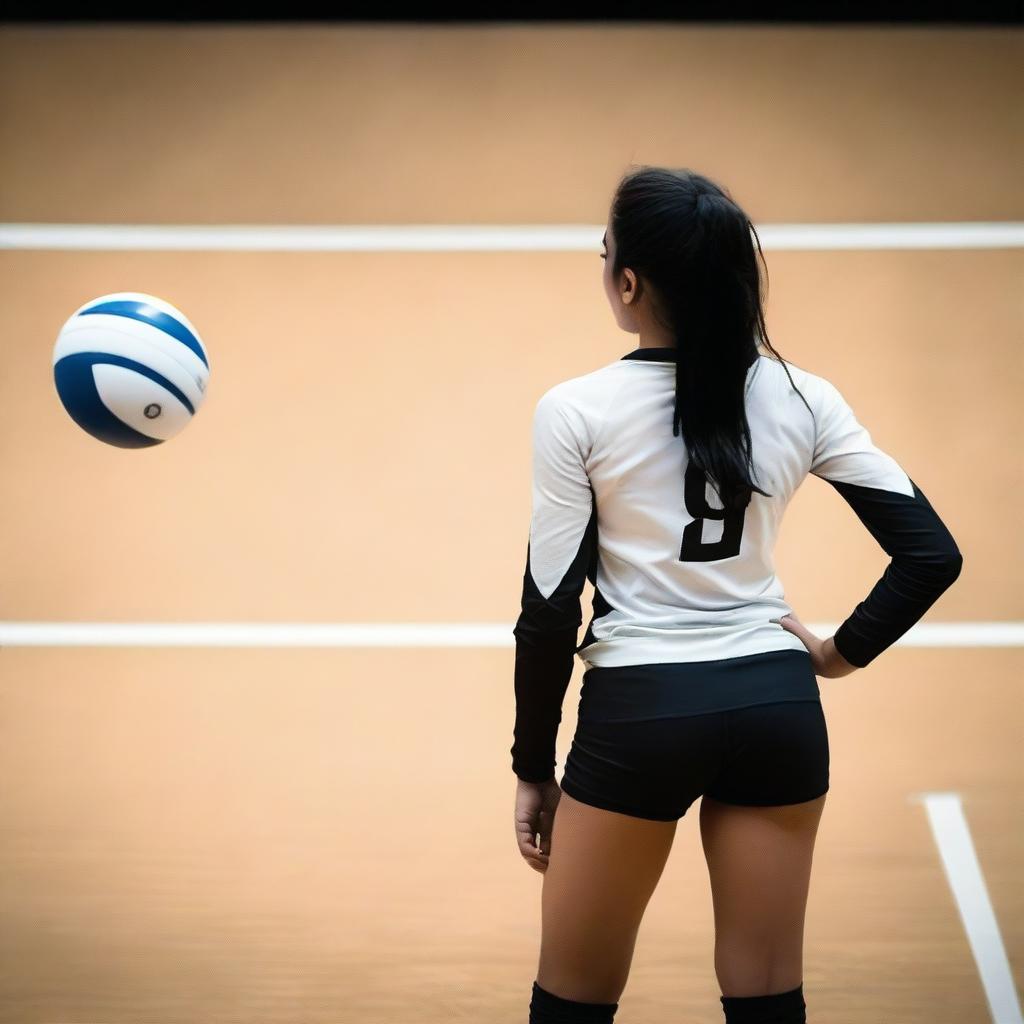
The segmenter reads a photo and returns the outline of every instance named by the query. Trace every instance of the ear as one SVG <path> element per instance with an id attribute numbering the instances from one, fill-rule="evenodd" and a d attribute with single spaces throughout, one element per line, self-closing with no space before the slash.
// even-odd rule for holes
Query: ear
<path id="1" fill-rule="evenodd" d="M 636 276 L 631 269 L 625 268 L 623 272 L 624 284 L 623 286 L 625 290 L 622 297 L 624 302 L 628 304 L 635 300 L 638 292 L 638 284 Z"/>

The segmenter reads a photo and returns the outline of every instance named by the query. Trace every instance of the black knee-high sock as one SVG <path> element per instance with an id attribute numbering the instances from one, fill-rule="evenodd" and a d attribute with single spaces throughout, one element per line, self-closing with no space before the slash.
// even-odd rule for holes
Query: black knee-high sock
<path id="1" fill-rule="evenodd" d="M 802 983 L 793 990 L 776 994 L 745 997 L 720 996 L 727 1024 L 806 1024 L 806 1005 L 803 997 Z"/>
<path id="2" fill-rule="evenodd" d="M 595 1003 L 581 1002 L 565 999 L 551 993 L 542 988 L 534 980 L 530 1007 L 529 1024 L 612 1024 L 619 1003 Z"/>

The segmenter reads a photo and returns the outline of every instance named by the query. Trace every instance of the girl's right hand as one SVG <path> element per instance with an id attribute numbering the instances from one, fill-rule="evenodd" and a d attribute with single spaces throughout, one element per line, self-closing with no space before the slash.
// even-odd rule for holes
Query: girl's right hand
<path id="1" fill-rule="evenodd" d="M 795 615 L 787 614 L 778 619 L 770 621 L 776 622 L 799 638 L 810 654 L 815 675 L 825 678 L 838 678 L 856 671 L 858 667 L 847 661 L 837 650 L 832 637 L 822 640 L 806 628 Z"/>

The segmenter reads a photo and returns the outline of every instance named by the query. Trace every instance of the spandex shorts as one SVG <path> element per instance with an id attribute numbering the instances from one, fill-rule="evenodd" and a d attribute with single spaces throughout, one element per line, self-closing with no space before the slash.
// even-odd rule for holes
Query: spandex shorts
<path id="1" fill-rule="evenodd" d="M 809 656 L 797 651 L 780 651 L 720 661 L 713 666 L 720 680 L 730 671 L 739 682 L 732 688 L 733 700 L 759 677 L 769 681 L 771 700 L 713 711 L 685 712 L 686 708 L 704 708 L 715 700 L 707 691 L 707 662 L 590 669 L 584 675 L 577 726 L 560 783 L 562 790 L 579 801 L 612 811 L 655 820 L 675 820 L 682 816 L 698 796 L 705 795 L 727 803 L 750 806 L 775 806 L 805 802 L 821 796 L 829 789 L 829 752 L 827 728 Z"/>

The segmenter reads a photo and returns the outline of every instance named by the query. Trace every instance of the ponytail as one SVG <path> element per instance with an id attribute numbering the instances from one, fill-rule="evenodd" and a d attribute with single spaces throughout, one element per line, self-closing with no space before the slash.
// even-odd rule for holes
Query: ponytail
<path id="1" fill-rule="evenodd" d="M 778 356 L 768 339 L 763 314 L 760 279 L 751 234 L 757 239 L 757 252 L 765 262 L 752 222 L 727 194 L 709 179 L 690 171 L 643 168 L 620 181 L 612 206 L 612 220 L 616 243 L 616 273 L 628 265 L 654 289 L 652 307 L 657 318 L 674 334 L 678 348 L 673 434 L 682 434 L 691 464 L 700 468 L 715 489 L 724 508 L 738 510 L 747 507 L 754 491 L 770 497 L 753 479 L 752 443 L 745 405 L 747 375 L 759 355 L 759 340 Z"/>

